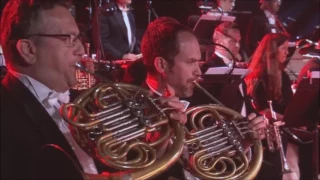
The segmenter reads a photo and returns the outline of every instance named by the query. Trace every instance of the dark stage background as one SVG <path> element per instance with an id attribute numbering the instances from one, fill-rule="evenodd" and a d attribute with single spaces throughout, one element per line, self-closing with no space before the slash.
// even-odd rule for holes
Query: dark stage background
<path id="1" fill-rule="evenodd" d="M 280 19 L 284 22 L 291 24 L 289 31 L 294 39 L 298 36 L 307 36 L 312 33 L 317 26 L 319 29 L 319 20 L 320 0 L 283 0 L 281 8 L 278 14 Z M 187 24 L 188 16 L 200 14 L 200 11 L 197 6 L 197 0 L 152 0 L 152 6 L 159 16 L 169 16 L 175 18 L 184 24 Z M 136 19 L 138 33 L 138 37 L 141 37 L 148 23 L 147 4 L 147 0 L 133 0 L 132 5 Z M 90 17 L 88 9 L 89 3 L 93 4 L 94 0 L 73 0 L 73 2 L 76 7 L 76 19 L 80 26 L 80 29 L 85 30 L 90 29 Z M 237 0 L 234 10 L 239 11 L 250 11 L 254 13 L 259 10 L 259 0 Z M 244 35 L 251 15 L 238 15 L 237 18 L 241 31 Z M 5 4 L 9 0 L 1 0 L 1 11 Z M 296 22 L 292 22 L 288 19 L 292 18 L 296 20 Z M 216 0 L 208 0 L 209 3 Z"/>

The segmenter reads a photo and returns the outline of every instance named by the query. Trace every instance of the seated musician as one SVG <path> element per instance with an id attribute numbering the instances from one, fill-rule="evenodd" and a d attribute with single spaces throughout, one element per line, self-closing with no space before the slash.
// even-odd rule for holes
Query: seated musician
<path id="1" fill-rule="evenodd" d="M 260 0 L 260 10 L 258 13 L 251 17 L 246 33 L 246 37 L 245 41 L 247 52 L 248 55 L 251 56 L 264 36 L 269 33 L 282 33 L 288 35 L 288 33 L 286 29 L 282 23 L 277 16 L 278 13 L 281 5 L 282 4 L 282 0 Z"/>
<path id="2" fill-rule="evenodd" d="M 5 76 L 1 83 L 1 172 L 0 179 L 83 179 L 78 169 L 88 174 L 98 174 L 104 170 L 99 168 L 96 163 L 77 143 L 59 112 L 61 104 L 69 102 L 69 89 L 77 83 L 75 72 L 75 63 L 79 63 L 84 53 L 84 48 L 80 40 L 80 33 L 75 21 L 68 9 L 66 1 L 60 0 L 11 0 L 6 4 L 1 17 L 1 45 L 9 72 Z M 173 96 L 162 102 L 177 109 L 171 113 L 171 119 L 186 121 L 186 116 L 179 110 L 183 106 Z M 53 153 L 42 159 L 43 147 L 49 144 L 54 144 L 62 148 L 70 157 Z"/>
<path id="3" fill-rule="evenodd" d="M 149 25 L 143 37 L 141 49 L 142 49 L 143 61 L 147 71 L 147 77 L 142 86 L 148 88 L 155 93 L 161 96 L 166 96 L 171 93 L 170 89 L 173 89 L 176 96 L 180 98 L 190 97 L 193 95 L 194 87 L 193 81 L 195 81 L 202 75 L 198 63 L 201 57 L 199 44 L 196 37 L 190 30 L 173 19 L 166 17 L 160 17 Z M 165 173 L 154 179 L 166 179 L 169 177 L 173 177 L 179 179 L 185 179 L 181 165 L 177 164 L 177 163 Z M 250 120 L 249 127 L 258 132 L 262 132 L 265 126 L 262 116 L 258 117 L 254 114 L 249 114 L 248 119 Z M 257 138 L 261 139 L 264 137 L 264 133 L 256 133 L 259 134 Z M 245 143 L 246 149 L 252 144 L 250 142 Z"/>
<path id="4" fill-rule="evenodd" d="M 236 0 L 216 0 L 217 2 L 217 7 L 214 7 L 214 9 L 212 9 L 212 12 L 217 13 L 217 12 L 219 13 L 223 13 L 223 15 L 228 15 L 228 12 L 232 11 L 233 7 L 234 9 L 235 3 Z"/>
<path id="5" fill-rule="evenodd" d="M 241 55 L 239 54 L 241 37 L 240 32 L 235 23 L 231 22 L 224 22 L 214 29 L 213 38 L 214 43 L 224 46 L 225 48 L 217 45 L 215 46 L 215 50 L 211 58 L 204 63 L 201 67 L 202 73 L 204 73 L 211 67 L 231 67 L 235 64 L 237 68 L 245 68 L 247 64 L 238 62 L 241 58 Z M 226 106 L 235 110 L 245 116 L 253 111 L 251 106 L 250 99 L 246 95 L 246 87 L 245 83 L 231 83 L 227 81 L 227 79 L 225 83 L 214 83 L 204 81 L 203 84 L 204 88 L 205 88 Z M 203 96 L 199 95 L 200 97 L 195 99 L 199 99 Z M 195 94 L 199 94 L 197 90 Z M 225 49 L 227 48 L 230 52 Z"/>
<path id="6" fill-rule="evenodd" d="M 270 33 L 265 35 L 258 47 L 254 53 L 249 68 L 249 74 L 246 76 L 245 81 L 247 85 L 247 93 L 253 100 L 256 110 L 264 114 L 269 118 L 271 118 L 270 110 L 267 101 L 272 99 L 272 105 L 274 110 L 277 114 L 277 119 L 282 120 L 285 110 L 293 95 L 290 78 L 284 71 L 284 63 L 288 54 L 288 37 L 282 34 L 276 34 Z M 263 164 L 260 172 L 257 177 L 260 179 L 282 179 L 280 156 L 278 151 L 274 153 L 265 150 L 264 154 L 265 160 L 271 164 L 268 165 L 267 163 Z M 286 152 L 287 142 L 287 136 L 282 136 L 283 142 L 284 152 Z"/>
<path id="7" fill-rule="evenodd" d="M 288 145 L 287 152 L 286 156 L 291 170 L 296 169 L 294 176 L 284 177 L 283 180 L 298 179 L 314 179 L 314 168 L 311 168 L 312 166 L 314 167 L 314 159 L 315 157 L 313 153 L 314 143 L 306 143 L 294 142 L 290 143 L 289 141 Z M 319 94 L 318 97 L 313 97 L 313 101 L 307 103 L 311 104 L 307 107 L 306 111 L 301 111 L 297 113 L 303 113 L 303 119 L 300 119 L 301 122 L 305 122 L 303 127 L 299 127 L 299 129 L 306 130 L 310 132 L 314 132 L 314 127 L 313 123 L 310 123 L 318 120 L 320 115 L 319 112 Z M 302 68 L 299 74 L 297 81 L 297 86 L 301 86 L 300 85 L 303 79 L 308 79 L 309 82 L 308 72 L 313 71 L 320 71 L 320 59 L 316 58 L 312 58 Z M 312 137 L 311 133 L 302 133 L 298 131 L 297 136 L 305 141 L 311 141 Z M 295 115 L 296 112 L 292 112 L 291 108 L 287 109 L 285 114 L 289 113 Z M 306 93 L 300 98 L 304 98 L 306 96 L 313 96 L 310 94 Z M 315 47 L 315 50 L 320 50 L 320 45 Z M 299 106 L 301 104 L 295 104 L 295 106 Z"/>
<path id="8" fill-rule="evenodd" d="M 203 73 L 210 67 L 221 67 L 223 66 L 232 67 L 234 59 L 236 61 L 241 61 L 242 59 L 241 55 L 239 54 L 240 48 L 241 35 L 236 23 L 230 22 L 224 22 L 220 24 L 220 25 L 216 27 L 213 34 L 212 39 L 215 44 L 219 44 L 226 47 L 230 52 L 228 52 L 225 48 L 216 45 L 212 57 L 203 64 L 202 68 L 201 68 Z"/>
<path id="9" fill-rule="evenodd" d="M 101 42 L 104 53 L 104 59 L 109 60 L 117 60 L 121 59 L 126 60 L 135 60 L 139 58 L 138 54 L 140 54 L 140 43 L 136 36 L 136 25 L 134 15 L 130 6 L 132 0 L 115 0 L 114 4 L 111 0 L 110 5 L 115 6 L 115 12 L 109 14 L 105 12 L 101 14 L 100 21 L 100 34 L 97 34 L 97 22 L 93 22 L 93 38 L 95 46 L 98 47 L 101 45 L 96 40 L 101 37 Z"/>

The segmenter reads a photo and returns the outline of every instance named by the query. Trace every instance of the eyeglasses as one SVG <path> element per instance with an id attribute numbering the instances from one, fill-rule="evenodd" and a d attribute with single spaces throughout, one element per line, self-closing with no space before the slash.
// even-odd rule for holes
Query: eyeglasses
<path id="1" fill-rule="evenodd" d="M 71 47 L 71 46 L 75 46 L 77 42 L 78 39 L 81 43 L 83 35 L 80 33 L 79 35 L 67 34 L 31 34 L 25 37 L 28 38 L 32 36 L 49 37 L 60 39 L 65 41 L 66 46 Z"/>

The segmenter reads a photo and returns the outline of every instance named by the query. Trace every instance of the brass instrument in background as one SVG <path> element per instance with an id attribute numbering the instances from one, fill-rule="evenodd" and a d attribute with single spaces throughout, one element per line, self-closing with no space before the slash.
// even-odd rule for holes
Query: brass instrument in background
<path id="1" fill-rule="evenodd" d="M 84 90 L 89 89 L 95 85 L 96 85 L 97 82 L 94 76 L 90 74 L 80 71 L 82 70 L 77 69 L 76 72 L 76 76 L 77 82 L 76 86 L 73 87 L 73 89 L 80 90 Z M 89 58 L 86 53 L 86 55 L 82 58 L 90 60 L 89 59 Z"/>
<path id="2" fill-rule="evenodd" d="M 253 133 L 249 129 L 247 125 L 249 123 L 239 113 L 231 109 L 227 108 L 196 82 L 194 82 L 195 86 L 201 90 L 213 101 L 219 105 L 205 105 L 189 108 L 186 112 L 189 120 L 185 126 L 185 151 L 182 155 L 182 161 L 186 169 L 192 174 L 197 177 L 205 179 L 211 179 L 215 180 L 222 179 L 253 179 L 257 174 L 261 166 L 262 160 L 262 148 L 261 141 L 253 138 Z M 253 141 L 253 157 L 251 161 L 248 160 L 245 154 L 241 141 L 247 136 Z"/>
<path id="3" fill-rule="evenodd" d="M 96 84 L 96 80 L 94 76 L 92 74 L 81 71 L 83 70 L 77 69 L 76 70 L 76 74 L 77 84 L 72 88 L 78 90 L 83 90 L 88 89 L 92 87 Z M 86 54 L 84 54 L 82 58 L 83 58 L 84 61 L 91 61 L 90 56 L 90 43 L 85 43 Z"/>
<path id="4" fill-rule="evenodd" d="M 122 172 L 108 175 L 91 175 L 83 173 L 84 178 L 95 179 L 147 179 L 155 176 L 166 170 L 179 158 L 182 151 L 184 139 L 184 132 L 183 125 L 176 121 L 169 122 L 166 112 L 173 109 L 160 106 L 158 97 L 151 97 L 148 90 L 143 89 L 139 87 L 127 84 L 115 83 L 106 80 L 105 82 L 88 89 L 79 96 L 71 103 L 66 104 L 61 107 L 60 111 L 63 118 L 68 123 L 73 136 L 82 149 L 84 149 L 86 153 L 110 167 L 120 170 Z M 157 147 L 169 138 L 172 127 L 175 138 L 171 150 L 166 152 L 160 159 L 156 159 Z M 148 135 L 154 133 L 159 133 L 159 138 L 153 142 L 146 140 Z M 86 72 L 90 73 L 79 64 L 75 66 Z"/>
<path id="5" fill-rule="evenodd" d="M 289 168 L 285 155 L 283 148 L 282 139 L 280 132 L 279 126 L 276 124 L 280 122 L 277 119 L 276 113 L 273 111 L 272 100 L 268 101 L 268 102 L 271 113 L 272 118 L 271 120 L 266 118 L 268 121 L 266 132 L 266 138 L 268 146 L 269 151 L 273 152 L 278 151 L 280 152 L 281 163 L 282 173 L 284 174 L 293 172 L 289 169 Z"/>

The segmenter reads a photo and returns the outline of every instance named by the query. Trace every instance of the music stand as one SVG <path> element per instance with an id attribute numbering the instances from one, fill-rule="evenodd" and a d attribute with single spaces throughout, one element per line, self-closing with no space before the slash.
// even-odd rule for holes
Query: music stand
<path id="1" fill-rule="evenodd" d="M 314 145 L 313 151 L 315 163 L 314 179 L 318 179 L 319 165 L 319 133 L 318 126 L 320 119 L 319 95 L 320 81 L 320 71 L 315 71 L 311 73 L 309 73 L 311 76 L 302 80 L 301 81 L 290 103 L 287 107 L 285 112 L 283 121 L 287 127 L 293 127 L 310 126 L 314 127 L 314 140 L 313 147 Z"/>
<path id="2" fill-rule="evenodd" d="M 234 16 L 226 16 L 222 14 L 221 15 L 213 14 L 204 14 L 202 15 L 201 15 L 194 28 L 193 29 L 194 34 L 196 35 L 198 39 L 212 39 L 213 32 L 216 27 L 223 22 L 230 21 L 228 22 L 232 22 L 236 19 L 235 18 Z"/>
<path id="3" fill-rule="evenodd" d="M 235 68 L 233 69 L 229 67 L 210 67 L 212 68 L 208 68 L 202 77 L 205 82 L 208 83 L 232 83 L 234 84 L 235 83 L 239 85 L 242 81 L 243 77 L 245 77 L 248 73 L 248 69 L 239 68 Z"/>
<path id="4" fill-rule="evenodd" d="M 248 70 L 246 69 L 235 68 L 232 72 L 233 73 L 229 74 L 232 69 L 233 68 L 225 67 L 211 67 L 204 73 L 202 77 L 203 79 L 200 83 L 200 85 L 204 88 L 220 101 L 226 106 L 233 109 L 237 109 L 237 103 L 234 102 L 238 99 L 239 93 L 239 87 L 242 82 L 243 82 L 243 78 L 248 72 Z M 209 102 L 212 103 L 214 102 Z"/>

